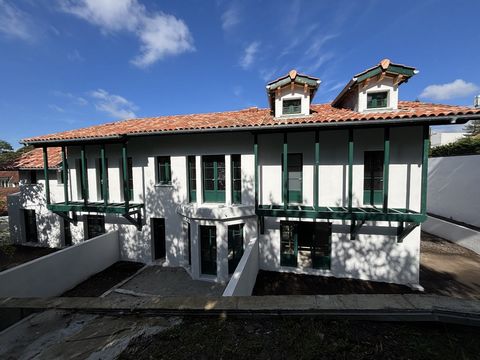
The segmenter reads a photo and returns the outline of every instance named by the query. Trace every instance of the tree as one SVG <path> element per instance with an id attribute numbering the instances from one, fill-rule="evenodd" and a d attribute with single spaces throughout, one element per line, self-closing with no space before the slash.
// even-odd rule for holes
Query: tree
<path id="1" fill-rule="evenodd" d="M 13 146 L 12 148 L 11 144 L 6 141 L 2 140 L 0 140 L 0 153 L 9 152 L 9 151 L 13 151 Z"/>
<path id="2" fill-rule="evenodd" d="M 25 153 L 33 149 L 33 147 L 31 146 L 25 146 L 15 151 L 11 151 L 1 152 L 0 150 L 0 169 L 10 168 L 14 163 L 17 159 L 18 159 Z"/>
<path id="3" fill-rule="evenodd" d="M 472 137 L 476 136 L 480 134 L 480 120 L 473 120 L 466 123 L 466 124 L 463 130 L 465 131 L 467 137 Z"/>

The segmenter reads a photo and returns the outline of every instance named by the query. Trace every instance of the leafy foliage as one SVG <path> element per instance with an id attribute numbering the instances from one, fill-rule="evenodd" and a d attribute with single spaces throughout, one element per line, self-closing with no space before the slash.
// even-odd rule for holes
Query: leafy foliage
<path id="1" fill-rule="evenodd" d="M 1 149 L 0 151 L 0 169 L 4 168 L 8 168 L 12 166 L 14 162 L 18 159 L 25 153 L 34 149 L 33 148 L 32 146 L 24 146 L 24 147 L 17 149 L 19 150 L 13 151 L 1 152 Z M 0 139 L 0 144 L 2 142 Z"/>
<path id="2" fill-rule="evenodd" d="M 6 141 L 2 140 L 0 140 L 0 153 L 2 153 L 8 151 L 13 151 L 13 146 L 12 148 L 11 144 Z"/>
<path id="3" fill-rule="evenodd" d="M 480 154 L 480 137 L 476 136 L 471 136 L 458 140 L 453 143 L 440 146 L 430 149 L 430 156 L 433 157 L 456 156 L 465 155 L 476 155 Z"/>

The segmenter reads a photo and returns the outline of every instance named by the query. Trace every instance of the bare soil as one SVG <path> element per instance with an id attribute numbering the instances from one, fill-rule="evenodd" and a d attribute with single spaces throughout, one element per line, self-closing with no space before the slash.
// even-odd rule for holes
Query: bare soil
<path id="1" fill-rule="evenodd" d="M 119 358 L 124 360 L 165 359 L 349 359 L 477 359 L 480 352 L 480 329 L 443 324 L 413 323 L 391 323 L 338 320 L 323 320 L 317 317 L 285 317 L 277 316 L 258 318 L 200 318 L 185 318 L 181 324 L 152 336 L 139 338 L 131 343 Z"/>
<path id="2" fill-rule="evenodd" d="M 132 275 L 145 265 L 143 263 L 123 261 L 119 261 L 102 271 L 92 276 L 75 287 L 67 291 L 60 296 L 67 297 L 98 297 L 114 286 Z"/>
<path id="3" fill-rule="evenodd" d="M 55 248 L 43 247 L 32 246 L 18 245 L 9 245 L 7 250 L 0 248 L 0 272 L 5 270 L 19 265 L 51 253 L 58 251 L 59 249 Z"/>

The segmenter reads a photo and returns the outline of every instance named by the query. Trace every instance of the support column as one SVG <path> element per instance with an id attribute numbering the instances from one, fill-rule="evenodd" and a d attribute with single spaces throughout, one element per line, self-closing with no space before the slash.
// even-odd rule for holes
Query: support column
<path id="1" fill-rule="evenodd" d="M 64 200 L 65 204 L 69 204 L 68 189 L 68 165 L 66 155 L 66 151 L 65 146 L 62 146 L 61 150 L 62 162 L 62 177 L 64 189 Z"/>
<path id="2" fill-rule="evenodd" d="M 315 162 L 314 171 L 314 187 L 313 192 L 314 202 L 314 206 L 315 210 L 318 210 L 319 204 L 319 165 L 320 155 L 319 136 L 319 132 L 317 129 L 315 132 L 315 155 L 314 164 Z"/>
<path id="3" fill-rule="evenodd" d="M 423 137 L 422 160 L 422 170 L 421 193 L 421 203 L 420 212 L 424 215 L 426 214 L 427 206 L 427 194 L 428 172 L 428 159 L 430 143 L 429 136 L 429 126 L 426 124 L 423 128 Z"/>
<path id="4" fill-rule="evenodd" d="M 102 144 L 101 147 L 100 151 L 101 159 L 101 167 L 102 177 L 101 186 L 102 196 L 104 200 L 104 205 L 107 206 L 108 204 L 108 181 L 107 170 L 105 152 L 105 144 Z"/>
<path id="5" fill-rule="evenodd" d="M 88 201 L 88 195 L 87 174 L 87 167 L 85 150 L 85 146 L 83 144 L 81 147 L 81 170 L 82 174 L 81 178 L 82 180 L 81 187 L 81 191 L 83 199 L 85 205 L 87 205 Z"/>
<path id="6" fill-rule="evenodd" d="M 122 144 L 122 154 L 123 176 L 123 187 L 125 206 L 125 212 L 127 212 L 129 207 L 129 203 L 130 197 L 128 186 L 128 169 L 127 148 L 127 143 L 125 142 L 123 143 Z"/>
<path id="7" fill-rule="evenodd" d="M 287 133 L 284 133 L 283 140 L 283 160 L 282 173 L 283 195 L 283 199 L 284 209 L 286 210 L 288 207 L 288 150 Z"/>
<path id="8" fill-rule="evenodd" d="M 255 167 L 254 172 L 255 192 L 255 210 L 259 209 L 258 208 L 259 202 L 259 181 L 258 160 L 258 138 L 257 134 L 254 134 L 254 165 Z"/>
<path id="9" fill-rule="evenodd" d="M 353 164 L 354 150 L 353 133 L 353 129 L 350 128 L 348 131 L 348 209 L 350 213 L 352 210 L 353 193 L 352 189 L 353 187 Z"/>
<path id="10" fill-rule="evenodd" d="M 389 181 L 389 176 L 390 154 L 390 128 L 385 126 L 384 131 L 384 153 L 383 176 L 383 212 L 386 213 L 388 212 L 388 203 Z"/>
<path id="11" fill-rule="evenodd" d="M 44 148 L 43 146 L 43 152 L 44 172 L 45 186 L 46 198 L 46 202 L 48 206 L 50 203 L 50 190 L 49 183 L 48 164 L 48 153 L 46 145 Z"/>

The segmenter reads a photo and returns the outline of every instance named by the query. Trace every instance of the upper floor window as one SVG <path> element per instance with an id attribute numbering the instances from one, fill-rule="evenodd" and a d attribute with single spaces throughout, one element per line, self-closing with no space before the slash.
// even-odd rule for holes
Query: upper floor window
<path id="1" fill-rule="evenodd" d="M 292 99 L 290 100 L 283 100 L 283 115 L 296 114 L 300 114 L 301 112 L 301 99 Z"/>
<path id="2" fill-rule="evenodd" d="M 382 108 L 383 108 L 387 107 L 387 103 L 388 93 L 387 91 L 383 92 L 377 92 L 367 93 L 367 109 Z"/>
<path id="3" fill-rule="evenodd" d="M 216 202 L 221 203 L 225 202 L 225 156 L 202 156 L 203 168 L 203 184 L 204 202 Z"/>
<path id="4" fill-rule="evenodd" d="M 188 179 L 189 197 L 189 201 L 192 202 L 196 202 L 197 197 L 196 194 L 197 185 L 196 182 L 196 161 L 195 156 L 188 156 L 187 163 L 188 161 L 187 167 L 188 165 Z"/>
<path id="5" fill-rule="evenodd" d="M 171 161 L 169 156 L 159 156 L 156 161 L 157 165 L 157 183 L 163 185 L 171 185 Z"/>
<path id="6" fill-rule="evenodd" d="M 232 155 L 231 160 L 232 168 L 231 166 L 232 172 L 232 203 L 236 204 L 240 204 L 241 202 L 241 156 L 239 155 Z"/>

